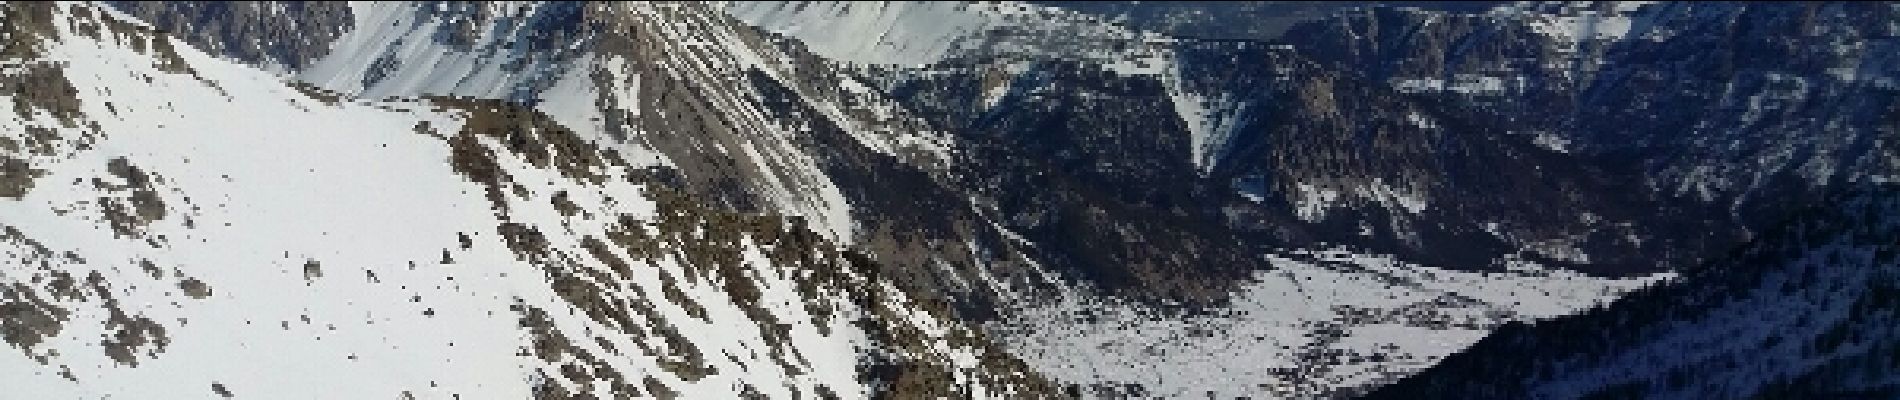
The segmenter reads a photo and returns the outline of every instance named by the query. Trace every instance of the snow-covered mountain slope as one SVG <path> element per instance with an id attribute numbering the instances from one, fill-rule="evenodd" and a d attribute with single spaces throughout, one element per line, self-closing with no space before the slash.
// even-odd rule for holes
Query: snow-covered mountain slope
<path id="1" fill-rule="evenodd" d="M 657 185 L 650 173 L 530 109 L 493 101 L 427 98 L 367 102 L 286 82 L 262 70 L 216 59 L 89 3 L 11 3 L 4 5 L 10 99 L 20 106 L 6 122 L 6 196 L 0 203 L 5 270 L 0 270 L 0 331 L 15 354 L 0 358 L 0 369 L 16 378 L 7 393 L 32 398 L 119 396 L 397 397 L 844 397 L 940 395 L 954 397 L 1042 397 L 1048 386 L 970 329 L 876 275 L 872 262 L 780 218 L 719 211 Z"/>
<path id="2" fill-rule="evenodd" d="M 586 5 L 576 2 L 377 2 L 352 5 L 353 28 L 336 40 L 328 53 L 297 72 L 297 79 L 327 89 L 370 98 L 431 95 L 528 100 L 559 77 L 588 43 L 590 31 L 581 20 Z"/>
<path id="3" fill-rule="evenodd" d="M 525 93 L 513 78 L 496 80 L 491 88 L 457 76 L 468 72 L 461 67 L 443 68 L 433 82 L 454 82 L 453 95 L 531 104 L 585 138 L 609 142 L 635 165 L 667 167 L 679 187 L 731 211 L 775 214 L 804 218 L 814 230 L 873 255 L 887 271 L 897 275 L 923 275 L 910 288 L 937 291 L 957 280 L 957 291 L 995 294 L 977 270 L 1007 264 L 1004 281 L 1029 280 L 1018 250 L 981 218 L 963 196 L 945 191 L 941 182 L 955 162 L 957 143 L 839 63 L 807 53 L 801 45 L 739 23 L 707 4 L 659 4 L 629 5 L 593 4 L 581 8 L 576 26 L 554 25 L 584 39 L 574 45 L 585 52 L 567 57 L 568 48 L 505 45 L 475 48 L 508 50 L 528 60 L 563 60 L 545 69 L 559 74 L 536 82 Z M 519 30 L 518 20 L 466 18 L 427 3 L 355 5 L 353 15 L 410 24 L 387 29 L 416 39 L 379 41 L 389 49 L 350 45 L 347 39 L 391 36 L 351 31 L 326 60 L 340 60 L 356 54 L 401 54 L 404 48 L 459 50 L 440 36 L 415 32 L 441 31 L 445 21 L 480 21 L 509 27 L 478 27 L 480 32 Z M 398 86 L 385 95 L 418 96 L 446 93 L 436 86 Z M 311 79 L 311 69 L 291 77 L 323 86 L 334 83 Z M 226 23 L 244 23 L 206 16 L 194 19 Z M 904 230 L 924 236 L 899 237 Z M 357 88 L 334 87 L 347 93 Z"/>
<path id="4" fill-rule="evenodd" d="M 1705 166 L 1741 176 L 1787 169 L 1779 160 L 1841 158 L 1810 169 L 1822 187 L 1879 180 L 1892 129 L 1872 111 L 1892 105 L 1880 79 L 1881 14 L 1790 43 L 1795 8 L 1524 3 L 1481 14 L 1366 6 L 1293 27 L 1280 42 L 1174 39 L 1067 9 L 1016 3 L 358 3 L 297 6 L 260 3 L 111 6 L 168 32 L 163 34 L 89 4 L 9 5 L 6 93 L 17 105 L 0 167 L 0 213 L 11 260 L 45 269 L 6 269 L 4 333 L 25 354 L 0 369 L 43 372 L 47 394 L 122 393 L 141 379 L 177 378 L 162 389 L 276 397 L 312 387 L 332 368 L 369 383 L 341 395 L 444 397 L 1015 397 L 1152 395 L 1345 396 L 1426 367 L 1503 323 L 1565 315 L 1708 257 L 1756 226 L 1796 201 L 1773 179 L 1750 190 L 1760 205 L 1733 209 L 1682 194 L 1658 165 Z M 1783 124 L 1726 137 L 1713 127 L 1677 141 L 1689 120 L 1723 127 L 1734 112 L 1619 114 L 1618 103 L 1707 111 L 1675 86 L 1634 81 L 1667 71 L 1781 71 L 1780 59 L 1676 56 L 1708 48 L 1823 44 L 1858 49 L 1864 85 L 1789 88 L 1734 78 L 1732 102 L 1788 108 L 1783 121 L 1834 121 L 1805 132 Z M 1705 145 L 1751 153 L 1763 142 L 1787 156 L 1754 166 L 1744 158 L 1684 157 Z M 206 363 L 224 353 L 264 368 L 210 367 L 176 377 L 144 366 Z M 1627 130 L 1611 122 L 1661 119 L 1671 128 Z M 134 33 L 84 36 L 96 24 Z M 258 349 L 310 349 L 287 356 Z"/>
<path id="5" fill-rule="evenodd" d="M 1686 275 L 1676 285 L 1644 290 L 1596 310 L 1531 326 L 1515 325 L 1499 330 L 1463 354 L 1454 355 L 1436 367 L 1381 390 L 1375 398 L 1514 398 L 1891 398 L 1900 394 L 1899 351 L 1900 286 L 1895 284 L 1900 248 L 1900 202 L 1891 186 L 1834 197 L 1759 237 L 1756 241 Z"/>
<path id="6" fill-rule="evenodd" d="M 477 7 L 429 3 L 379 3 L 354 6 L 357 25 L 371 28 L 353 30 L 339 38 L 332 51 L 295 75 L 295 79 L 327 89 L 369 98 L 438 95 L 533 103 L 587 134 L 604 136 L 636 148 L 652 162 L 680 167 L 689 179 L 710 178 L 731 179 L 725 195 L 741 208 L 808 217 L 820 231 L 847 242 L 853 239 L 850 210 L 833 181 L 798 140 L 808 121 L 788 121 L 765 110 L 771 101 L 750 70 L 794 91 L 794 97 L 819 111 L 817 117 L 849 134 L 860 146 L 926 170 L 942 170 L 955 144 L 874 92 L 857 77 L 774 40 L 696 4 L 656 4 L 633 7 L 555 3 L 493 3 Z M 653 120 L 680 116 L 666 111 L 642 111 L 682 106 L 666 96 L 677 93 L 708 100 L 691 112 L 727 125 L 689 137 L 662 133 L 680 129 Z M 698 163 L 708 157 L 742 161 L 729 169 Z"/>
<path id="7" fill-rule="evenodd" d="M 764 1 L 756 2 L 729 2 L 722 10 L 745 23 L 804 42 L 814 53 L 848 63 L 913 67 L 929 66 L 948 59 L 977 56 L 1022 59 L 1065 58 L 1095 62 L 1106 68 L 1125 73 L 1162 74 L 1166 63 L 1165 37 L 1126 28 L 1096 16 L 1022 2 L 975 2 L 965 3 L 912 1 L 878 2 L 799 1 Z"/>
<path id="8" fill-rule="evenodd" d="M 741 20 L 756 24 L 772 32 L 797 37 L 814 51 L 832 59 L 872 64 L 925 65 L 941 60 L 966 43 L 1002 23 L 1000 14 L 990 10 L 992 6 L 951 2 L 734 2 L 727 7 L 727 12 Z"/>

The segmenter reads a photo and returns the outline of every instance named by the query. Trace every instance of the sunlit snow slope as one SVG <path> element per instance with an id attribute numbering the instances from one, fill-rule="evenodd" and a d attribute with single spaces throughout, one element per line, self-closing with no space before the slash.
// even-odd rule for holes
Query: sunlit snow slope
<path id="1" fill-rule="evenodd" d="M 530 109 L 489 101 L 418 98 L 365 102 L 293 84 L 259 70 L 214 58 L 90 4 L 4 4 L 6 97 L 16 105 L 0 138 L 0 264 L 0 331 L 14 354 L 0 356 L 0 373 L 10 377 L 6 395 L 26 398 L 137 397 L 513 398 L 579 395 L 727 398 L 757 394 L 775 397 L 856 397 L 921 389 L 956 397 L 1033 396 L 1044 384 L 979 337 L 867 273 L 866 261 L 781 218 L 732 214 L 699 207 L 693 199 L 652 186 L 650 173 Z M 921 379 L 933 382 L 924 388 L 897 384 Z"/>

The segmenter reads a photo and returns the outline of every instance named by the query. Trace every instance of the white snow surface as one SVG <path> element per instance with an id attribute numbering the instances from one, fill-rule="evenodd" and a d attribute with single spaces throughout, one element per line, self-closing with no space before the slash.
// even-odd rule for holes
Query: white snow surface
<path id="1" fill-rule="evenodd" d="M 1179 84 L 1181 71 L 1177 65 L 1163 79 L 1169 83 L 1169 98 L 1176 114 L 1181 117 L 1189 132 L 1191 161 L 1203 173 L 1209 173 L 1227 152 L 1229 146 L 1241 127 L 1241 121 L 1247 117 L 1251 103 L 1234 100 L 1231 93 L 1201 94 Z"/>
<path id="2" fill-rule="evenodd" d="M 517 98 L 531 90 L 536 78 L 557 73 L 565 66 L 510 47 L 517 27 L 505 24 L 484 24 L 472 47 L 460 49 L 440 43 L 434 36 L 439 28 L 457 22 L 432 16 L 418 2 L 351 2 L 356 28 L 337 39 L 330 52 L 296 75 L 296 79 L 328 89 L 369 98 L 405 97 L 432 95 L 501 99 Z M 537 2 L 492 2 L 483 5 L 499 12 L 499 18 L 528 16 L 547 5 Z M 526 60 L 519 70 L 511 71 L 503 65 Z"/>
<path id="3" fill-rule="evenodd" d="M 507 263 L 473 264 L 462 270 L 407 266 L 452 245 L 457 231 L 485 230 L 490 211 L 480 198 L 462 195 L 477 189 L 448 170 L 446 149 L 423 135 L 405 134 L 419 121 L 456 126 L 450 115 L 417 110 L 395 112 L 367 104 L 328 106 L 302 96 L 270 74 L 215 59 L 175 42 L 180 53 L 207 81 L 153 70 L 149 57 L 123 48 L 69 36 L 48 51 L 84 98 L 85 112 L 107 133 L 92 149 L 44 164 L 43 183 L 24 198 L 0 203 L 0 220 L 54 249 L 78 251 L 94 263 L 67 266 L 74 276 L 99 271 L 112 282 L 128 312 L 150 317 L 168 327 L 172 342 L 160 357 L 141 360 L 138 368 L 122 368 L 95 350 L 103 326 L 83 323 L 102 316 L 79 314 L 45 347 L 62 350 L 52 367 L 12 355 L 0 357 L 0 370 L 18 379 L 7 390 L 25 398 L 75 398 L 133 394 L 210 395 L 209 383 L 219 382 L 248 397 L 295 398 L 320 393 L 342 397 L 388 397 L 403 390 L 526 395 L 525 364 L 509 350 L 519 345 L 511 317 L 482 311 L 507 309 L 507 294 L 532 275 L 504 278 Z M 66 184 L 103 176 L 107 159 L 120 157 L 165 179 L 164 200 L 183 216 L 160 220 L 150 231 L 167 236 L 165 247 L 115 237 L 112 231 L 85 216 L 96 213 L 91 184 Z M 200 300 L 178 298 L 176 284 L 143 277 L 134 263 L 141 259 L 211 285 L 214 296 Z M 301 268 L 308 259 L 321 260 L 335 278 L 306 282 Z M 57 364 L 69 366 L 78 383 L 55 376 Z M 428 304 L 441 311 L 433 318 L 416 318 Z M 380 272 L 380 285 L 363 279 L 366 270 Z M 490 259 L 507 259 L 507 252 L 487 248 Z M 429 303 L 409 303 L 408 296 L 423 296 Z"/>
<path id="4" fill-rule="evenodd" d="M 1534 320 L 1573 313 L 1674 274 L 1626 279 L 1599 279 L 1510 260 L 1510 273 L 1462 272 L 1401 263 L 1387 257 L 1335 249 L 1264 255 L 1278 268 L 1256 274 L 1255 281 L 1233 292 L 1231 304 L 1204 314 L 1186 315 L 1116 299 L 1074 291 L 1052 302 L 1024 307 L 991 326 L 1015 354 L 1055 380 L 1098 388 L 1140 384 L 1147 395 L 1166 398 L 1247 396 L 1275 398 L 1320 397 L 1348 388 L 1384 382 L 1426 367 L 1482 338 L 1492 325 L 1512 320 Z M 1339 308 L 1392 310 L 1451 299 L 1457 300 L 1429 307 L 1455 320 L 1467 320 L 1479 326 L 1439 327 L 1393 321 L 1349 322 Z M 1347 362 L 1302 373 L 1296 355 L 1330 349 L 1385 354 L 1392 360 Z M 1333 342 L 1323 342 L 1314 335 L 1326 328 L 1343 328 L 1344 336 Z"/>

